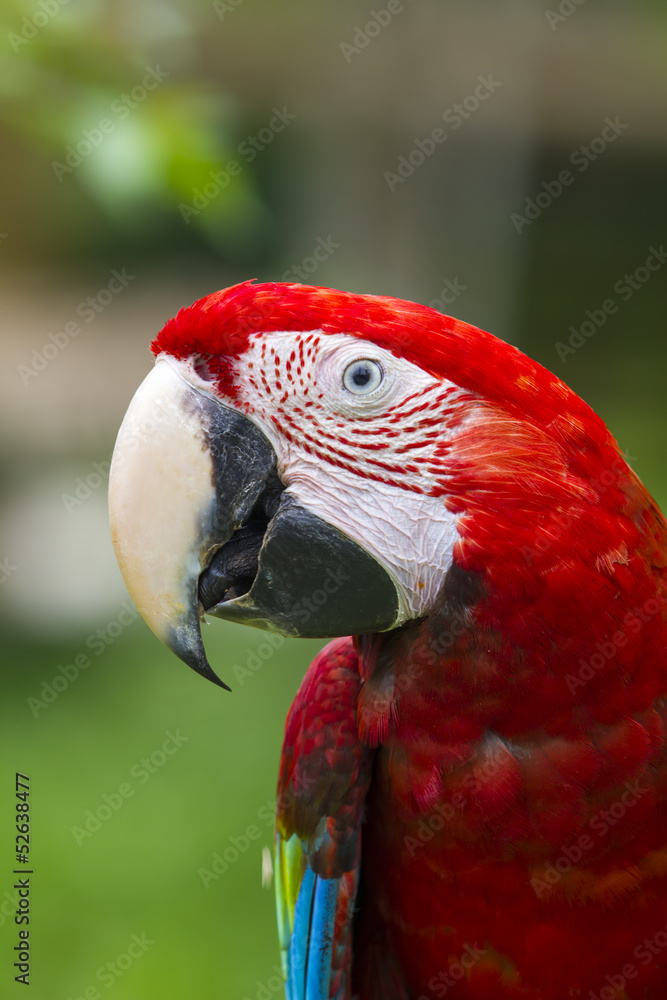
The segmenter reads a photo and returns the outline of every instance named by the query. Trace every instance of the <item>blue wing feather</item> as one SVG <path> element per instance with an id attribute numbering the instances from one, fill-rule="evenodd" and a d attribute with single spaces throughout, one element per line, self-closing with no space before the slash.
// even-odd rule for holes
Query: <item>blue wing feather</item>
<path id="1" fill-rule="evenodd" d="M 339 880 L 319 878 L 307 864 L 302 873 L 294 906 L 291 912 L 283 885 L 278 889 L 279 909 L 287 908 L 286 919 L 281 920 L 285 929 L 290 928 L 284 936 L 283 949 L 287 1000 L 328 1000 L 331 974 L 331 962 Z M 280 853 L 284 846 L 278 836 L 278 869 L 282 860 Z M 293 854 L 294 844 L 290 844 L 283 857 Z"/>
<path id="2" fill-rule="evenodd" d="M 316 877 L 312 869 L 306 868 L 301 883 L 294 913 L 294 920 L 289 952 L 288 975 L 288 985 L 290 989 L 291 1000 L 306 1000 L 306 978 L 311 916 Z"/>
<path id="3" fill-rule="evenodd" d="M 306 978 L 306 1000 L 328 1000 L 331 974 L 331 959 L 335 917 L 339 883 L 339 879 L 324 879 L 317 877 L 315 890 L 308 951 L 308 960 Z"/>

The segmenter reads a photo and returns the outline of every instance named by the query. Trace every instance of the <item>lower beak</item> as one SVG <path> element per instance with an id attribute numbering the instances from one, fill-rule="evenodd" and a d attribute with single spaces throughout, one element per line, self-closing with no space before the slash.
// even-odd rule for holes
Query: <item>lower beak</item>
<path id="1" fill-rule="evenodd" d="M 208 664 L 199 627 L 205 613 L 290 635 L 329 636 L 380 631 L 393 627 L 398 617 L 398 596 L 394 584 L 382 566 L 358 544 L 293 500 L 278 476 L 274 449 L 264 434 L 248 418 L 188 381 L 183 363 L 161 358 L 136 392 L 119 432 L 111 465 L 109 505 L 113 541 L 121 571 L 137 608 L 157 637 L 197 672 L 226 688 Z"/>

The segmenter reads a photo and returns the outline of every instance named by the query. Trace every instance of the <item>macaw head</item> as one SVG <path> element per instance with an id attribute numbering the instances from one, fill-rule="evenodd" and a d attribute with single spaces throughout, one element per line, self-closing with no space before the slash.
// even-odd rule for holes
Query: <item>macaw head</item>
<path id="1" fill-rule="evenodd" d="M 113 539 L 121 570 L 138 609 L 156 635 L 197 672 L 217 681 L 206 659 L 199 626 L 204 614 L 296 636 L 332 636 L 386 632 L 432 613 L 452 569 L 475 577 L 480 592 L 495 591 L 516 603 L 555 560 L 565 535 L 576 543 L 578 528 L 567 521 L 575 507 L 579 529 L 584 509 L 605 553 L 605 512 L 628 502 L 624 483 L 598 481 L 603 471 L 622 461 L 604 423 L 558 379 L 512 347 L 489 334 L 423 306 L 395 299 L 292 284 L 247 282 L 204 297 L 169 321 L 153 343 L 156 365 L 136 393 L 119 433 L 111 470 L 110 505 Z"/>

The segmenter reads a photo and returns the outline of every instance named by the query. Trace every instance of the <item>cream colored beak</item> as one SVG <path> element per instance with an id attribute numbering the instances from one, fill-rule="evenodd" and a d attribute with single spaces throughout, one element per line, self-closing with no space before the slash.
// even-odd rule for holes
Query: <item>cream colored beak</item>
<path id="1" fill-rule="evenodd" d="M 178 654 L 198 670 L 206 660 L 200 633 L 197 594 L 197 578 L 215 546 L 211 529 L 215 517 L 216 495 L 213 459 L 207 438 L 206 409 L 217 404 L 191 386 L 171 361 L 159 360 L 136 392 L 120 428 L 111 465 L 109 493 L 109 510 L 113 543 L 124 580 L 141 615 L 158 638 L 172 649 L 177 638 Z"/>

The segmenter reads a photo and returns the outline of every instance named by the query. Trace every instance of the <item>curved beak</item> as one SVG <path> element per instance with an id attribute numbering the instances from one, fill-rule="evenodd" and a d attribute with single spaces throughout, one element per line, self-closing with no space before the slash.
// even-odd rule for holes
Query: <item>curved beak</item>
<path id="1" fill-rule="evenodd" d="M 392 628 L 398 616 L 398 596 L 393 582 L 378 562 L 355 542 L 295 502 L 278 477 L 275 451 L 266 437 L 249 418 L 188 382 L 183 364 L 160 358 L 133 398 L 118 435 L 111 466 L 109 504 L 113 543 L 122 573 L 137 608 L 153 632 L 186 663 L 203 676 L 226 688 L 208 664 L 199 627 L 205 613 L 289 635 L 331 636 Z"/>
<path id="2" fill-rule="evenodd" d="M 121 572 L 141 615 L 159 639 L 197 672 L 224 687 L 206 659 L 199 626 L 203 611 L 198 598 L 198 579 L 213 554 L 246 520 L 275 466 L 275 455 L 268 441 L 246 418 L 191 386 L 171 362 L 160 359 L 134 396 L 118 434 L 110 471 L 109 504 L 112 538 Z"/>

